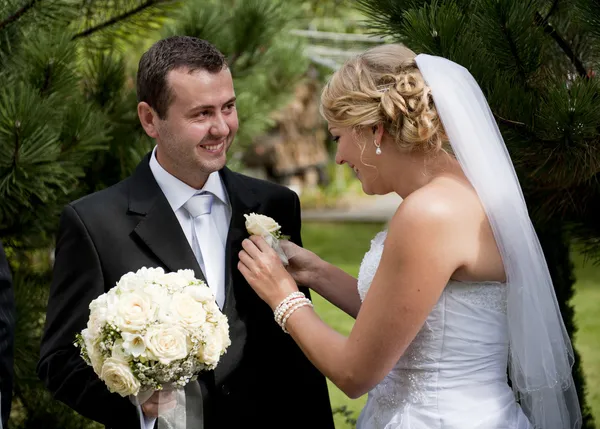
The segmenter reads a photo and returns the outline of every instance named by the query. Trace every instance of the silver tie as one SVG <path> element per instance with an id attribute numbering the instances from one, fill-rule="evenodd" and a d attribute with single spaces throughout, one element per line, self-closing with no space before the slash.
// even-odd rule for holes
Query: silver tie
<path id="1" fill-rule="evenodd" d="M 223 308 L 224 299 L 225 263 L 225 250 L 213 220 L 210 215 L 214 199 L 213 195 L 207 192 L 202 192 L 194 195 L 183 206 L 188 212 L 192 219 L 192 249 L 201 268 L 205 276 L 208 285 L 215 295 L 216 301 L 220 308 Z"/>

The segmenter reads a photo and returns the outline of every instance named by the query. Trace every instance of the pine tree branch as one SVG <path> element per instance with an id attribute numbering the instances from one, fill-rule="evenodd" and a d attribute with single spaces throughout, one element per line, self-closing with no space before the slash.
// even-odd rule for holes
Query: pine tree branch
<path id="1" fill-rule="evenodd" d="M 495 113 L 493 113 L 494 116 L 503 123 L 510 126 L 514 128 L 519 128 L 524 127 L 527 125 L 525 123 L 521 122 L 514 121 L 506 119 L 500 116 Z"/>
<path id="2" fill-rule="evenodd" d="M 562 38 L 550 23 L 545 20 L 544 19 L 539 12 L 536 12 L 535 21 L 536 25 L 542 26 L 545 33 L 549 35 L 555 40 L 558 45 L 573 64 L 579 75 L 584 78 L 587 78 L 587 72 L 583 63 L 576 55 L 565 39 Z"/>
<path id="3" fill-rule="evenodd" d="M 174 0 L 148 0 L 143 3 L 139 5 L 135 8 L 120 15 L 115 16 L 108 20 L 90 28 L 74 35 L 71 40 L 74 40 L 90 36 L 92 34 L 107 28 L 114 25 L 135 15 L 153 6 L 163 3 L 168 3 Z"/>
<path id="4" fill-rule="evenodd" d="M 503 23 L 501 26 L 501 30 L 508 43 L 510 51 L 513 56 L 515 60 L 519 76 L 522 78 L 525 87 L 529 88 L 528 81 L 528 77 L 525 71 L 523 63 L 520 59 L 516 44 L 512 35 L 507 26 Z"/>
<path id="5" fill-rule="evenodd" d="M 0 22 L 0 31 L 5 27 L 11 23 L 16 21 L 19 19 L 32 8 L 36 5 L 35 4 L 40 2 L 43 0 L 31 0 L 24 5 L 12 15 L 7 18 L 3 21 Z"/>
<path id="6" fill-rule="evenodd" d="M 552 5 L 549 11 L 543 21 L 544 23 L 548 23 L 549 19 L 551 16 L 556 10 L 558 6 L 559 2 L 559 0 L 554 0 Z"/>
<path id="7" fill-rule="evenodd" d="M 20 121 L 16 121 L 15 126 L 16 130 L 15 131 L 15 148 L 13 160 L 13 168 L 16 168 L 19 161 L 20 142 L 19 135 Z"/>

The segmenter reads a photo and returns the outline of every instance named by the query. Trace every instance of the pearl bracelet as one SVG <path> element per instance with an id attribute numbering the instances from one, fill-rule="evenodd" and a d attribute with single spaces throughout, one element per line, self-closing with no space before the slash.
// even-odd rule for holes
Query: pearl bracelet
<path id="1" fill-rule="evenodd" d="M 299 308 L 309 305 L 309 306 L 313 307 L 312 302 L 301 292 L 297 291 L 297 292 L 290 293 L 287 297 L 283 299 L 279 305 L 275 308 L 274 313 L 274 318 L 277 324 L 282 328 L 284 332 L 289 333 L 285 328 L 286 321 L 291 315 L 294 312 Z"/>
<path id="2" fill-rule="evenodd" d="M 284 315 L 281 313 L 285 313 L 289 307 L 290 302 L 296 299 L 306 298 L 303 292 L 297 291 L 292 293 L 291 293 L 283 299 L 275 309 L 274 314 L 276 320 L 280 319 Z"/>
<path id="3" fill-rule="evenodd" d="M 307 306 L 313 307 L 313 305 L 311 301 L 307 299 L 306 300 L 306 301 L 303 300 L 292 307 L 282 320 L 281 327 L 285 333 L 289 333 L 286 328 L 286 325 L 287 321 L 292 314 L 298 309 L 302 307 Z"/>
<path id="4" fill-rule="evenodd" d="M 294 297 L 287 301 L 274 315 L 276 322 L 280 325 L 283 318 L 289 309 L 291 308 L 299 302 L 303 301 L 307 302 L 306 301 L 310 302 L 307 298 L 303 297 Z"/>

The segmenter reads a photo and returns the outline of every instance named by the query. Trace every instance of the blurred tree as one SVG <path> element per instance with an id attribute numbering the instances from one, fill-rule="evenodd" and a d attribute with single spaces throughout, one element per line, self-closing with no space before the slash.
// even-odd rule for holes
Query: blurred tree
<path id="1" fill-rule="evenodd" d="M 419 53 L 427 53 L 448 58 L 468 68 L 482 87 L 502 132 L 520 178 L 532 218 L 544 249 L 565 323 L 571 337 L 575 332 L 572 309 L 569 304 L 573 291 L 574 276 L 568 248 L 573 238 L 581 243 L 589 256 L 600 260 L 600 133 L 599 84 L 595 72 L 599 65 L 600 41 L 600 2 L 596 0 L 476 0 L 358 0 L 362 9 L 370 19 L 373 32 L 389 36 Z M 584 427 L 593 428 L 593 419 L 585 401 L 585 386 L 578 355 L 573 372 L 584 416 Z"/>
<path id="2" fill-rule="evenodd" d="M 175 2 L 156 0 L 130 0 L 117 2 L 105 0 L 0 0 L 0 143 L 0 235 L 5 245 L 14 276 L 17 316 L 14 403 L 10 428 L 84 429 L 94 425 L 51 398 L 39 381 L 35 372 L 51 274 L 51 254 L 59 214 L 64 204 L 106 184 L 113 183 L 137 161 L 140 151 L 136 145 L 142 139 L 133 119 L 135 101 L 132 97 L 132 85 L 124 74 L 122 55 L 111 49 L 110 40 L 122 40 L 132 33 L 142 35 L 152 29 L 177 6 Z"/>
<path id="3" fill-rule="evenodd" d="M 177 34 L 192 36 L 208 40 L 226 55 L 233 75 L 237 99 L 237 107 L 240 125 L 235 144 L 232 148 L 233 155 L 229 165 L 238 168 L 242 151 L 251 144 L 253 140 L 275 124 L 271 114 L 285 105 L 293 97 L 295 85 L 306 75 L 309 63 L 302 53 L 304 48 L 301 40 L 289 33 L 301 11 L 296 5 L 280 0 L 231 0 L 227 1 L 213 0 L 202 2 L 190 2 L 183 7 L 173 21 L 167 25 L 161 33 L 163 37 Z"/>
<path id="4" fill-rule="evenodd" d="M 60 212 L 66 203 L 115 183 L 129 175 L 152 145 L 139 124 L 136 111 L 135 76 L 139 54 L 160 37 L 182 34 L 204 38 L 216 44 L 228 57 L 235 81 L 241 127 L 233 151 L 234 155 L 274 123 L 269 114 L 286 103 L 307 70 L 308 62 L 301 53 L 303 44 L 293 36 L 285 37 L 292 21 L 300 16 L 301 8 L 278 0 L 241 0 L 189 2 L 161 0 L 0 0 L 0 179 L 0 235 L 5 245 L 14 275 L 18 315 L 16 341 L 16 375 L 12 427 L 19 429 L 34 428 L 57 429 L 86 428 L 94 425 L 52 399 L 37 379 L 35 371 L 51 275 L 52 251 Z"/>

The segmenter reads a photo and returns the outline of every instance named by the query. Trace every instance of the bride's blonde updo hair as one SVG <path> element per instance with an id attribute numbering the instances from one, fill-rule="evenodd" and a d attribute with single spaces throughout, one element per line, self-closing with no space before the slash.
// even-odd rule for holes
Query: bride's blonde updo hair
<path id="1" fill-rule="evenodd" d="M 388 44 L 372 48 L 346 62 L 332 77 L 321 94 L 321 113 L 332 126 L 355 129 L 372 126 L 382 123 L 386 131 L 400 148 L 425 152 L 440 150 L 447 139 L 430 92 L 415 62 L 415 53 L 401 44 Z"/>

